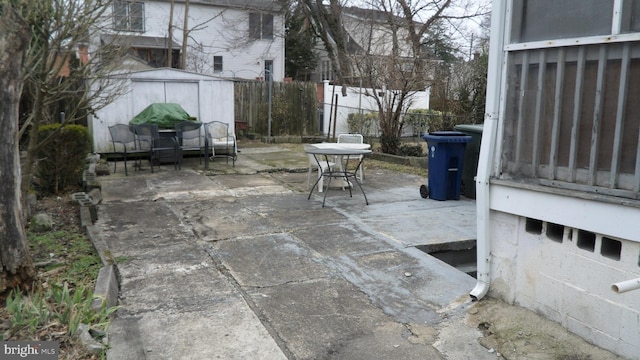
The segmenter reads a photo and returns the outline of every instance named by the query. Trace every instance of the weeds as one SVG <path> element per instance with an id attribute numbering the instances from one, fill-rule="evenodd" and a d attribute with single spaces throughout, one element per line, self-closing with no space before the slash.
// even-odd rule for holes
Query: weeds
<path id="1" fill-rule="evenodd" d="M 38 276 L 29 291 L 13 290 L 3 295 L 6 305 L 0 308 L 0 340 L 5 341 L 39 340 L 60 342 L 60 359 L 102 359 L 106 357 L 106 350 L 101 354 L 89 354 L 74 336 L 78 333 L 79 324 L 85 324 L 97 334 L 106 332 L 111 316 L 118 308 L 102 308 L 96 312 L 91 305 L 94 299 L 93 288 L 100 268 L 102 264 L 90 241 L 81 230 L 77 205 L 71 201 L 65 201 L 63 197 L 52 197 L 38 200 L 36 211 L 49 213 L 53 219 L 54 227 L 48 232 L 34 232 L 27 229 L 27 235 L 32 259 L 38 270 Z"/>
<path id="2" fill-rule="evenodd" d="M 3 335 L 3 341 L 11 338 L 28 339 L 39 339 L 43 337 L 47 340 L 54 340 L 64 335 L 71 336 L 75 334 L 80 323 L 84 323 L 97 330 L 105 331 L 109 322 L 109 318 L 118 308 L 103 308 L 96 313 L 91 306 L 94 294 L 85 286 L 79 286 L 72 289 L 65 283 L 61 285 L 54 285 L 47 288 L 34 290 L 27 294 L 14 290 L 7 295 L 5 311 L 11 326 Z"/>

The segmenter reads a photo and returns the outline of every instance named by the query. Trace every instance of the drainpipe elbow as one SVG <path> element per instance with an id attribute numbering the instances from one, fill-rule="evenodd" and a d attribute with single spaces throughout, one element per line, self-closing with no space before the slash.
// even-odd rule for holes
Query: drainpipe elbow
<path id="1" fill-rule="evenodd" d="M 489 288 L 489 281 L 484 279 L 488 279 L 489 275 L 488 273 L 483 273 L 485 274 L 478 273 L 478 280 L 475 287 L 471 290 L 470 294 L 469 294 L 473 302 L 478 301 L 482 299 L 488 292 Z"/>

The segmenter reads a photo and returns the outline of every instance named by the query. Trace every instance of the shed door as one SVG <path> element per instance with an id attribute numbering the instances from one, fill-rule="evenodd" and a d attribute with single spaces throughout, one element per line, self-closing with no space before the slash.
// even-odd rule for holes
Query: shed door
<path id="1" fill-rule="evenodd" d="M 196 118 L 200 119 L 199 108 L 199 82 L 161 81 L 139 81 L 134 80 L 132 83 L 132 97 L 133 101 L 132 106 L 134 116 L 144 109 L 149 105 L 153 103 L 175 103 L 180 104 L 185 111 Z"/>

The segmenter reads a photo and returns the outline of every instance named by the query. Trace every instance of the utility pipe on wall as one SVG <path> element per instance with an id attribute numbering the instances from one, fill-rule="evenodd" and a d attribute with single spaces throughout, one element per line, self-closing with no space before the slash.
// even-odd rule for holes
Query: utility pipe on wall
<path id="1" fill-rule="evenodd" d="M 477 233 L 477 283 L 470 293 L 471 298 L 475 301 L 482 299 L 488 292 L 491 279 L 491 252 L 490 229 L 490 180 L 493 164 L 496 158 L 495 153 L 501 102 L 501 93 L 504 70 L 504 46 L 506 27 L 506 1 L 494 1 L 492 9 L 492 19 L 490 39 L 487 85 L 486 111 L 476 181 Z"/>
<path id="2" fill-rule="evenodd" d="M 612 284 L 611 288 L 613 292 L 617 294 L 622 293 L 633 290 L 637 290 L 640 289 L 640 278 L 635 278 L 637 279 L 628 280 Z"/>

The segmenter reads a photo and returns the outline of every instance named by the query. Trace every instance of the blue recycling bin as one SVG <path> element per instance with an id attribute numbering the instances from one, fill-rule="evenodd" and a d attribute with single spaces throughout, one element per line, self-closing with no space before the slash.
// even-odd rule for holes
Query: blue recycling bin
<path id="1" fill-rule="evenodd" d="M 460 196 L 460 187 L 463 171 L 464 160 L 466 145 L 472 138 L 472 137 L 456 131 L 439 131 L 425 134 L 421 137 L 428 143 L 428 186 L 423 185 L 420 190 L 421 196 L 424 198 L 428 197 L 435 200 L 459 200 Z"/>

